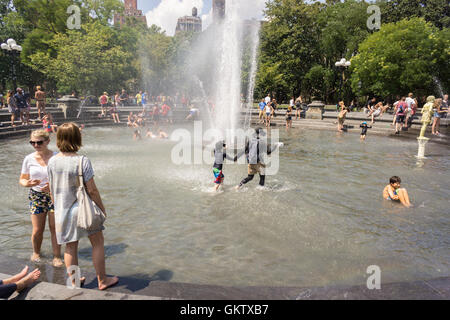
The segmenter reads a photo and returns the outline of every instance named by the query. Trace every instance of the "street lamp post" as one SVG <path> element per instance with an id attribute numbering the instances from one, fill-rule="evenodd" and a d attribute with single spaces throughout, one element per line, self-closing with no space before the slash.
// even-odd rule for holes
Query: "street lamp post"
<path id="1" fill-rule="evenodd" d="M 13 84 L 14 88 L 14 93 L 17 88 L 16 68 L 15 67 L 15 56 L 19 56 L 22 50 L 22 48 L 19 44 L 18 46 L 16 42 L 14 39 L 8 39 L 6 43 L 2 43 L 1 45 L 1 49 L 5 52 L 5 54 L 11 57 L 11 71 Z"/>
<path id="2" fill-rule="evenodd" d="M 351 62 L 346 60 L 347 59 L 343 58 L 341 60 L 336 62 L 335 65 L 336 67 L 341 68 L 342 68 L 342 76 L 340 86 L 340 90 L 341 100 L 343 100 L 344 99 L 343 94 L 343 84 L 345 80 L 345 69 L 351 65 Z"/>

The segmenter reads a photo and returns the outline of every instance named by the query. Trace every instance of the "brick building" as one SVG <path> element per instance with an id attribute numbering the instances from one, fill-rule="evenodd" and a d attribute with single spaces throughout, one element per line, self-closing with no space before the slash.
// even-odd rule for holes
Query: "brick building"
<path id="1" fill-rule="evenodd" d="M 127 17 L 133 17 L 143 22 L 147 25 L 147 21 L 145 15 L 143 15 L 142 10 L 138 10 L 137 5 L 137 0 L 124 0 L 124 3 L 125 9 L 123 14 L 115 14 L 114 17 L 114 24 L 120 24 L 120 27 L 121 26 L 126 23 L 126 21 Z"/>

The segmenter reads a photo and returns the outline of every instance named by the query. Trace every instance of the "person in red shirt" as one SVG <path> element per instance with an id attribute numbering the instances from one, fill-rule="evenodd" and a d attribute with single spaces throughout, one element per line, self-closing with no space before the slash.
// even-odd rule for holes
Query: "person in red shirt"
<path id="1" fill-rule="evenodd" d="M 169 121 L 168 114 L 171 110 L 170 106 L 166 104 L 163 104 L 161 108 L 163 118 L 167 120 L 168 123 Z"/>
<path id="2" fill-rule="evenodd" d="M 101 117 L 107 116 L 106 115 L 107 106 L 108 102 L 108 96 L 107 92 L 104 92 L 102 96 L 99 98 L 101 106 Z"/>

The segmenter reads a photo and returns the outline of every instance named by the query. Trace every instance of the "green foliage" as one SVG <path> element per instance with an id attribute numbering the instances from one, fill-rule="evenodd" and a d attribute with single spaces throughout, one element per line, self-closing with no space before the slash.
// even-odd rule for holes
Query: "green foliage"
<path id="1" fill-rule="evenodd" d="M 352 76 L 351 81 L 353 90 L 359 94 L 374 94 L 382 96 L 397 94 L 405 94 L 411 91 L 425 96 L 434 90 L 433 76 L 447 76 L 441 80 L 448 81 L 450 53 L 450 44 L 448 36 L 448 29 L 441 32 L 430 23 L 421 18 L 414 18 L 409 20 L 405 19 L 395 23 L 383 24 L 380 31 L 373 34 L 359 45 L 359 54 L 352 59 Z"/>
<path id="2" fill-rule="evenodd" d="M 68 92 L 75 90 L 86 93 L 88 92 L 98 94 L 105 90 L 112 92 L 119 86 L 124 86 L 127 80 L 133 77 L 132 58 L 131 53 L 124 51 L 116 32 L 111 28 L 98 22 L 82 24 L 81 31 L 71 30 L 64 34 L 58 33 L 46 44 L 57 53 L 56 58 L 47 52 L 38 52 L 29 56 L 33 66 L 58 83 L 58 87 L 61 91 Z"/>
<path id="3" fill-rule="evenodd" d="M 333 70 L 324 67 L 319 65 L 316 65 L 310 69 L 308 73 L 305 75 L 304 80 L 302 86 L 303 92 L 308 92 L 311 96 L 325 100 L 327 95 L 328 91 L 333 84 Z"/>
<path id="4" fill-rule="evenodd" d="M 380 5 L 382 13 L 382 22 L 385 23 L 395 22 L 404 18 L 423 17 L 426 21 L 430 22 L 437 27 L 441 29 L 450 27 L 450 8 L 448 0 L 399 0 L 389 1 L 383 0 L 381 1 L 377 1 L 377 4 Z"/>
<path id="5" fill-rule="evenodd" d="M 263 25 L 261 36 L 261 42 L 262 52 L 260 58 L 260 68 L 258 74 L 258 85 L 256 91 L 258 95 L 262 96 L 267 89 L 268 85 L 274 82 L 274 79 L 279 79 L 272 87 L 271 91 L 275 91 L 278 101 L 284 100 L 288 97 L 299 92 L 301 87 L 301 83 L 304 76 L 313 65 L 320 62 L 319 42 L 320 30 L 320 26 L 317 20 L 317 16 L 323 4 L 317 3 L 309 5 L 301 0 L 274 0 L 267 3 L 266 15 L 269 21 Z"/>

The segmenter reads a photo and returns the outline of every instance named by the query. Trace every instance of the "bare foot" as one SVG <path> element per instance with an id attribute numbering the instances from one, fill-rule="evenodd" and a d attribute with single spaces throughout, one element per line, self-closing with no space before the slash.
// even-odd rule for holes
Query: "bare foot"
<path id="1" fill-rule="evenodd" d="M 30 259 L 32 262 L 39 263 L 41 262 L 40 255 L 35 253 L 33 253 Z"/>
<path id="2" fill-rule="evenodd" d="M 27 275 L 29 268 L 28 266 L 25 266 L 23 270 L 19 273 L 15 275 L 8 279 L 6 279 L 2 282 L 5 284 L 12 284 L 17 282 Z"/>
<path id="3" fill-rule="evenodd" d="M 62 258 L 56 257 L 53 260 L 52 264 L 54 265 L 52 266 L 59 268 L 59 267 L 63 267 L 64 265 L 64 264 L 61 259 Z"/>
<path id="4" fill-rule="evenodd" d="M 116 277 L 107 277 L 106 281 L 101 283 L 99 283 L 99 290 L 106 290 L 108 288 L 113 286 L 118 283 L 119 279 L 119 278 L 115 276 Z"/>
<path id="5" fill-rule="evenodd" d="M 19 292 L 27 287 L 33 283 L 39 278 L 41 273 L 39 269 L 36 268 L 36 269 L 31 272 L 23 278 L 16 283 L 17 285 L 17 291 L 19 291 Z"/>

